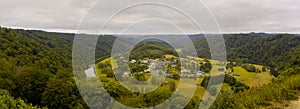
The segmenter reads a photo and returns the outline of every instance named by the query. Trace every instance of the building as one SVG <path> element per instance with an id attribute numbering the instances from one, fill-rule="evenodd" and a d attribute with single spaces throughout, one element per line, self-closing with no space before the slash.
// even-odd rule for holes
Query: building
<path id="1" fill-rule="evenodd" d="M 137 61 L 133 59 L 134 60 L 129 61 L 132 63 L 136 63 Z"/>

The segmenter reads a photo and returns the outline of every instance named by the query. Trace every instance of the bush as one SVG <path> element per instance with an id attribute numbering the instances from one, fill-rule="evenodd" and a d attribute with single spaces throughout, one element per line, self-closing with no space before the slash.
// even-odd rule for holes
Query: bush
<path id="1" fill-rule="evenodd" d="M 180 75 L 176 73 L 174 75 L 173 73 L 173 77 L 175 80 L 179 80 L 180 79 Z"/>
<path id="2" fill-rule="evenodd" d="M 243 64 L 242 67 L 243 68 L 247 71 L 250 72 L 258 72 L 259 70 L 258 71 L 254 65 L 247 64 Z"/>

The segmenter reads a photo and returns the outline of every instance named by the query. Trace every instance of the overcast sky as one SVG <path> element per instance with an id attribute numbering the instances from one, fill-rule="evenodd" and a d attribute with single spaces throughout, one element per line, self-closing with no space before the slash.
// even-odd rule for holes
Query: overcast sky
<path id="1" fill-rule="evenodd" d="M 0 0 L 0 26 L 11 27 L 15 28 L 36 29 L 60 32 L 76 32 L 82 18 L 88 13 L 90 16 L 84 22 L 85 24 L 80 27 L 80 32 L 89 33 L 99 33 L 99 25 L 104 25 L 108 18 L 112 13 L 116 13 L 117 7 L 129 4 L 129 2 L 134 0 L 101 0 L 95 3 L 96 0 Z M 226 33 L 253 32 L 275 32 L 300 33 L 300 0 L 202 0 L 216 20 L 222 32 Z M 108 28 L 102 32 L 105 33 L 116 33 L 122 31 L 128 31 L 128 33 L 153 33 L 182 33 L 177 29 L 171 29 L 170 22 L 175 24 L 188 33 L 201 33 L 196 29 L 192 27 L 191 21 L 175 11 L 169 10 L 162 7 L 146 6 L 141 6 L 134 9 L 129 9 L 109 24 Z M 171 0 L 176 1 L 175 5 L 189 8 L 189 6 L 195 5 L 195 0 Z M 129 29 L 123 27 L 135 25 Z M 159 19 L 161 18 L 166 18 L 163 20 Z M 93 8 L 90 7 L 94 4 Z M 90 18 L 94 16 L 94 19 Z M 137 23 L 136 20 L 140 20 Z"/>

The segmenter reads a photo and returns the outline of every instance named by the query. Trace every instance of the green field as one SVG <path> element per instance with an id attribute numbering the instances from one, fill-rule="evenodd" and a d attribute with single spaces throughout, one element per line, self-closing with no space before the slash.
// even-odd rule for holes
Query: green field
<path id="1" fill-rule="evenodd" d="M 234 67 L 234 72 L 231 72 L 231 74 L 238 74 L 241 76 L 235 76 L 236 79 L 242 82 L 251 87 L 256 86 L 258 86 L 269 83 L 272 81 L 272 77 L 270 73 L 268 71 L 266 72 L 257 73 L 251 72 L 246 71 L 244 68 L 237 66 L 239 67 Z M 257 68 L 261 68 L 263 66 L 255 65 Z"/>

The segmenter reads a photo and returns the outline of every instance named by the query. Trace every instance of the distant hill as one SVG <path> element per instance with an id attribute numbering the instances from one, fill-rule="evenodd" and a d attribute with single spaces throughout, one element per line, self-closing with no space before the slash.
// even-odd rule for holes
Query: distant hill
<path id="1" fill-rule="evenodd" d="M 167 43 L 160 40 L 152 39 L 148 40 L 146 40 L 141 42 L 137 44 L 133 50 L 131 51 L 130 58 L 133 59 L 140 59 L 148 57 L 149 58 L 160 58 L 167 54 L 172 54 L 170 55 L 178 56 L 175 50 L 168 44 Z"/>

